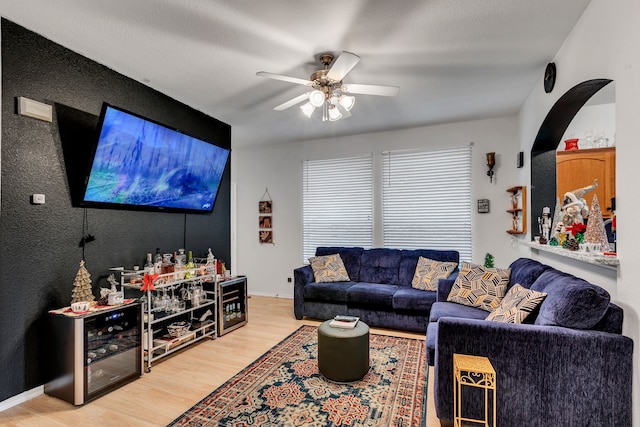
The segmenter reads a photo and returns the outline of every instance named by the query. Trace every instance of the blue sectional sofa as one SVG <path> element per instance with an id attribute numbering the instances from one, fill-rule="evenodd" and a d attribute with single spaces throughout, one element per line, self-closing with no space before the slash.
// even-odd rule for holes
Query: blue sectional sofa
<path id="1" fill-rule="evenodd" d="M 437 261 L 458 263 L 460 254 L 456 251 L 420 249 L 416 250 L 384 249 L 364 249 L 360 247 L 317 247 L 316 256 L 339 254 L 347 271 L 350 282 L 316 283 L 312 269 L 308 264 L 294 270 L 294 314 L 297 319 L 301 319 L 305 316 L 325 320 L 340 314 L 357 316 L 371 326 L 421 332 L 426 332 L 431 306 L 436 300 L 436 292 L 412 288 L 412 282 L 420 256 Z M 457 270 L 448 277 L 455 278 Z"/>
<path id="2" fill-rule="evenodd" d="M 484 356 L 490 360 L 496 372 L 497 400 L 497 425 L 502 427 L 517 426 L 632 426 L 632 378 L 633 340 L 622 335 L 623 310 L 611 302 L 609 295 L 604 289 L 531 259 L 522 258 L 512 262 L 508 289 L 517 283 L 525 288 L 548 294 L 542 303 L 520 324 L 498 322 L 485 320 L 489 312 L 480 309 L 446 301 L 455 280 L 440 280 L 437 301 L 432 306 L 427 333 L 428 361 L 434 368 L 434 398 L 437 416 L 444 422 L 453 420 L 453 369 L 452 358 L 454 353 Z M 464 400 L 465 416 L 481 417 L 483 398 Z"/>

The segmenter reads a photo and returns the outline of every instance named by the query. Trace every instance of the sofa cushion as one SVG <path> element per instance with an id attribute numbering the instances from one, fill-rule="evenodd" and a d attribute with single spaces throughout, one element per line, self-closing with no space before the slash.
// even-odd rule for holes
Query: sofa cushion
<path id="1" fill-rule="evenodd" d="M 523 287 L 529 289 L 534 281 L 545 271 L 552 268 L 551 267 L 529 258 L 519 258 L 512 263 L 509 267 L 511 271 L 510 280 L 510 285 L 509 287 L 517 283 Z"/>
<path id="2" fill-rule="evenodd" d="M 316 256 L 331 255 L 336 253 L 340 255 L 346 269 L 349 277 L 352 281 L 356 282 L 360 281 L 359 274 L 360 274 L 361 258 L 365 248 L 359 247 L 316 247 Z"/>
<path id="3" fill-rule="evenodd" d="M 401 258 L 399 268 L 398 286 L 404 286 L 411 287 L 418 261 L 420 257 L 428 258 L 436 261 L 445 262 L 453 262 L 457 264 L 459 263 L 459 252 L 451 250 L 411 249 L 413 250 L 401 250 Z"/>
<path id="4" fill-rule="evenodd" d="M 457 263 L 449 262 L 441 262 L 420 256 L 418 260 L 413 279 L 411 284 L 413 288 L 421 290 L 436 291 L 440 279 L 447 279 L 453 271 L 457 268 Z"/>
<path id="5" fill-rule="evenodd" d="M 318 283 L 341 282 L 348 282 L 350 280 L 342 260 L 339 254 L 331 254 L 333 255 L 318 256 L 309 258 L 309 261 L 314 274 L 315 281 Z"/>
<path id="6" fill-rule="evenodd" d="M 398 272 L 401 255 L 401 251 L 396 249 L 377 248 L 366 250 L 362 253 L 360 275 L 359 281 L 363 282 L 383 284 L 390 284 L 394 285 L 398 283 Z"/>
<path id="7" fill-rule="evenodd" d="M 331 303 L 338 302 L 346 303 L 348 299 L 347 296 L 347 290 L 354 285 L 354 282 L 319 283 L 314 282 L 306 284 L 303 289 L 303 295 L 305 300 L 324 301 Z"/>
<path id="8" fill-rule="evenodd" d="M 403 287 L 398 287 L 397 291 L 393 294 L 392 305 L 394 310 L 415 311 L 425 314 L 429 312 L 433 303 L 436 301 L 436 293 L 432 291 L 427 291 Z"/>
<path id="9" fill-rule="evenodd" d="M 398 286 L 373 283 L 365 283 L 361 282 L 353 285 L 347 291 L 348 304 L 352 305 L 363 306 L 370 308 L 376 308 L 388 310 L 393 310 L 393 295 L 398 290 Z"/>
<path id="10" fill-rule="evenodd" d="M 450 302 L 435 302 L 432 306 L 430 312 L 430 322 L 432 323 L 443 317 L 469 318 L 470 319 L 485 319 L 487 315 L 487 312 L 478 308 L 472 307 Z"/>
<path id="11" fill-rule="evenodd" d="M 527 316 L 537 308 L 548 294 L 527 289 L 516 283 L 506 294 L 497 308 L 487 316 L 486 320 L 507 323 L 522 323 Z"/>
<path id="12" fill-rule="evenodd" d="M 505 294 L 510 275 L 510 269 L 488 268 L 463 261 L 461 269 L 449 295 L 447 301 L 461 304 L 482 309 L 490 312 L 497 308 Z"/>
<path id="13" fill-rule="evenodd" d="M 559 326 L 577 329 L 591 329 L 603 318 L 609 306 L 610 296 L 606 290 L 574 276 L 554 269 L 550 269 L 542 273 L 536 281 L 532 284 L 531 289 L 540 292 L 546 292 L 547 296 L 541 306 L 535 324 L 540 325 Z"/>

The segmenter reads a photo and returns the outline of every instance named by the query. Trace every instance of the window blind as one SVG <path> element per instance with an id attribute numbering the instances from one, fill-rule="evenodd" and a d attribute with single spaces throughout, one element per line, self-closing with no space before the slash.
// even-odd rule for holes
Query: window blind
<path id="1" fill-rule="evenodd" d="M 373 154 L 367 156 L 325 160 L 303 161 L 303 261 L 307 262 L 308 258 L 314 256 L 317 246 L 358 246 L 370 248 L 373 242 Z"/>
<path id="2" fill-rule="evenodd" d="M 391 151 L 382 153 L 383 177 L 382 205 L 383 219 L 383 238 L 385 247 L 396 248 L 410 248 L 449 249 L 459 251 L 461 260 L 472 260 L 471 201 L 472 194 L 471 165 L 471 146 L 432 149 L 421 151 Z"/>

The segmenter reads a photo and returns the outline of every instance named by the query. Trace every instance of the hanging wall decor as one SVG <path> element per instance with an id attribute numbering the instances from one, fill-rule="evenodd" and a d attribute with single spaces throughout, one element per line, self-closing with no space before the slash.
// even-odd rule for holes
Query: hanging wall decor
<path id="1" fill-rule="evenodd" d="M 258 218 L 259 236 L 259 243 L 264 244 L 273 244 L 273 218 L 272 211 L 274 206 L 267 188 L 259 202 L 258 212 L 259 214 Z"/>

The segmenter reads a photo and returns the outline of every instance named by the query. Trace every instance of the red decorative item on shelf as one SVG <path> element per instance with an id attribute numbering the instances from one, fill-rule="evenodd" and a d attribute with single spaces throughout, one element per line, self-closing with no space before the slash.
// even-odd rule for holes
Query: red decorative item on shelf
<path id="1" fill-rule="evenodd" d="M 566 151 L 571 150 L 577 150 L 579 149 L 578 144 L 579 139 L 578 138 L 574 138 L 572 139 L 568 139 L 564 141 L 565 143 L 565 149 Z"/>

